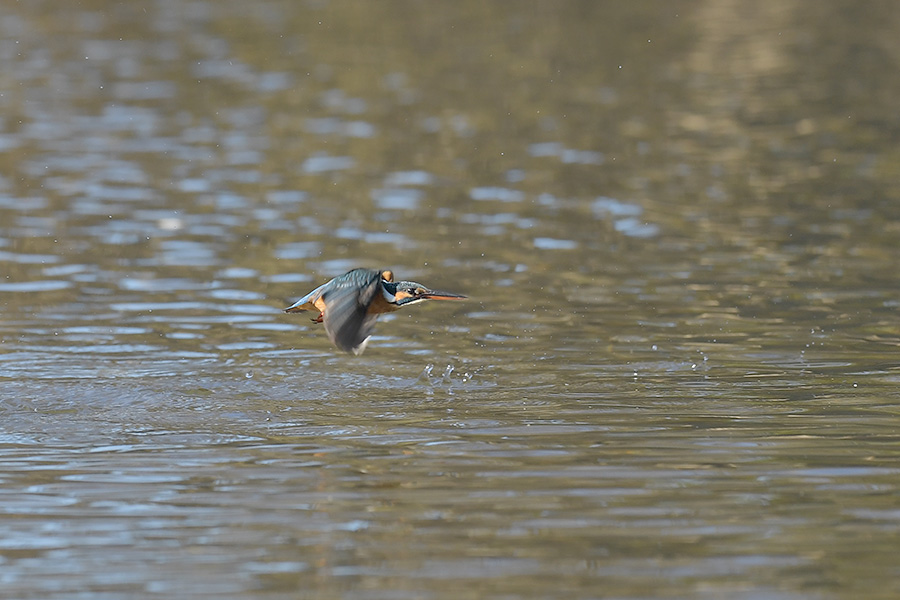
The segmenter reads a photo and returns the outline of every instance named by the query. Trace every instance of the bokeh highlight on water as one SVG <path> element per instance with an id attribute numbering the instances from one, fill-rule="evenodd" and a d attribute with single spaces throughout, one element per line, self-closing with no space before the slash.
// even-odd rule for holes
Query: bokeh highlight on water
<path id="1" fill-rule="evenodd" d="M 900 24 L 888 5 L 835 2 L 503 3 L 153 1 L 124 3 L 14 3 L 0 7 L 0 394 L 0 590 L 8 598 L 732 598 L 755 599 L 895 598 L 898 588 L 897 275 L 900 194 L 896 179 L 897 82 L 889 76 L 900 54 Z M 382 319 L 364 356 L 346 357 L 303 315 L 284 315 L 280 309 L 322 282 L 356 266 L 392 268 L 398 276 L 470 295 L 468 302 L 410 308 Z"/>

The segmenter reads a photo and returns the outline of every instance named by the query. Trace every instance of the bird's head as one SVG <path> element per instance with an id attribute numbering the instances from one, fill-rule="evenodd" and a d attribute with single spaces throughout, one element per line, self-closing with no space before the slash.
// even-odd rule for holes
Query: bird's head
<path id="1" fill-rule="evenodd" d="M 404 306 L 409 305 L 427 300 L 459 300 L 466 299 L 466 296 L 448 292 L 435 290 L 430 289 L 420 283 L 408 281 L 395 282 L 393 293 L 394 299 L 394 303 L 400 306 Z"/>

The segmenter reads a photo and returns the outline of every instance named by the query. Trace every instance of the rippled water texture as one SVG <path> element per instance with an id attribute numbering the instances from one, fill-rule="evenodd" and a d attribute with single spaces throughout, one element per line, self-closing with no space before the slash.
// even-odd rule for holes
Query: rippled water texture
<path id="1" fill-rule="evenodd" d="M 312 598 L 459 600 L 551 598 L 813 600 L 900 598 L 900 413 L 898 409 L 899 113 L 900 14 L 891 3 L 796 0 L 736 2 L 385 2 L 170 0 L 52 2 L 35 0 L 0 7 L 0 597 L 50 600 Z M 360 358 L 339 353 L 309 316 L 280 310 L 326 280 L 357 266 L 392 268 L 398 277 L 470 296 L 466 302 L 420 304 L 384 318 Z"/>

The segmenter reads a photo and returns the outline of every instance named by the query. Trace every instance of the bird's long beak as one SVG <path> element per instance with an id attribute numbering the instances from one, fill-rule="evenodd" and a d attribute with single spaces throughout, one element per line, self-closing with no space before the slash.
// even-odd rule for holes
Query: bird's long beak
<path id="1" fill-rule="evenodd" d="M 424 293 L 417 296 L 417 298 L 423 299 L 444 300 L 459 300 L 466 299 L 467 296 L 452 293 L 443 291 L 429 290 Z"/>

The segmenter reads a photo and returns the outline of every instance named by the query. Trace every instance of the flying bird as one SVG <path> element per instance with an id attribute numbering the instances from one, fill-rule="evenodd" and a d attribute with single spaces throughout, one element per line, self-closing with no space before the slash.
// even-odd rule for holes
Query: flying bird
<path id="1" fill-rule="evenodd" d="M 447 292 L 433 290 L 419 283 L 410 281 L 393 281 L 393 271 L 358 268 L 333 279 L 315 289 L 284 310 L 289 313 L 318 309 L 320 315 L 312 321 L 323 324 L 329 339 L 341 350 L 358 354 L 362 353 L 371 334 L 378 315 L 398 310 L 402 307 L 429 300 L 462 300 L 467 296 Z"/>

